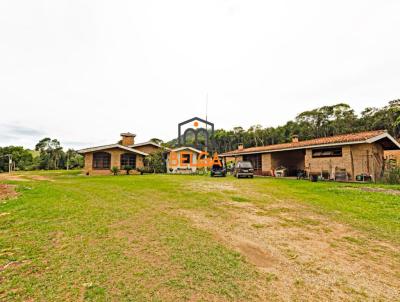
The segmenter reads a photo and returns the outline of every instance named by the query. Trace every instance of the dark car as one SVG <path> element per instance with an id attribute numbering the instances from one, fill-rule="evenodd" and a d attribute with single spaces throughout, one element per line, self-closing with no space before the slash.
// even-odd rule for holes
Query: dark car
<path id="1" fill-rule="evenodd" d="M 235 166 L 233 175 L 238 178 L 243 177 L 248 177 L 253 178 L 254 174 L 254 170 L 251 162 L 247 161 L 239 161 Z"/>
<path id="2" fill-rule="evenodd" d="M 224 177 L 226 176 L 227 172 L 227 171 L 224 165 L 222 165 L 216 164 L 212 166 L 211 171 L 211 177 L 219 176 Z"/>

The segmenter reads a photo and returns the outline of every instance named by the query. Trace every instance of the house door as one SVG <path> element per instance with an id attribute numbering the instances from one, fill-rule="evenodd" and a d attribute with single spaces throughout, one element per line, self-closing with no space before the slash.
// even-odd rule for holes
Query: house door
<path id="1" fill-rule="evenodd" d="M 254 174 L 258 175 L 262 175 L 262 158 L 261 154 L 253 154 L 249 155 L 244 155 L 243 158 L 244 161 L 249 161 L 251 162 L 254 169 Z"/>

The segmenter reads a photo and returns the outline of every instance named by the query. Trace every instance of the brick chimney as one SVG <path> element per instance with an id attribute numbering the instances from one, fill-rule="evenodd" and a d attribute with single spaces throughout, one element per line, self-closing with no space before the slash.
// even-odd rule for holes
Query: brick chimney
<path id="1" fill-rule="evenodd" d="M 122 145 L 125 146 L 130 146 L 134 144 L 134 140 L 136 135 L 129 132 L 125 133 L 122 133 L 120 134 L 122 139 L 121 142 Z"/>
<path id="2" fill-rule="evenodd" d="M 238 146 L 238 150 L 243 150 L 244 148 L 243 144 L 241 142 Z"/>
<path id="3" fill-rule="evenodd" d="M 294 143 L 298 143 L 299 141 L 299 136 L 297 135 L 293 135 L 292 138 L 292 142 Z"/>

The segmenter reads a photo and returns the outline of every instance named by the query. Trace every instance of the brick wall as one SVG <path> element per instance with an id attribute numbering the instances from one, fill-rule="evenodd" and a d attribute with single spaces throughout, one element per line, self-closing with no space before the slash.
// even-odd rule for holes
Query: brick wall
<path id="1" fill-rule="evenodd" d="M 149 154 L 156 152 L 162 149 L 153 145 L 144 145 L 142 146 L 134 147 L 134 149 L 135 149 L 142 152 Z"/>
<path id="2" fill-rule="evenodd" d="M 305 150 L 305 154 L 301 151 L 280 152 L 266 153 L 262 154 L 262 169 L 263 175 L 272 175 L 272 171 L 282 165 L 288 168 L 292 167 L 294 169 L 304 169 L 309 173 L 320 173 L 323 171 L 327 171 L 332 177 L 334 174 L 336 169 L 345 169 L 349 175 L 349 180 L 354 180 L 355 176 L 364 173 L 372 175 L 374 179 L 379 179 L 384 164 L 383 161 L 383 149 L 381 145 L 376 143 L 377 144 L 363 144 L 349 145 L 342 146 L 342 157 L 312 158 L 312 148 Z M 400 152 L 396 153 L 400 156 Z"/>
<path id="3" fill-rule="evenodd" d="M 307 149 L 305 157 L 305 168 L 308 173 L 320 173 L 323 171 L 327 171 L 330 175 L 334 175 L 336 169 L 345 169 L 349 174 L 353 175 L 351 160 L 351 146 L 342 146 L 342 157 L 336 157 L 314 158 L 312 156 L 312 149 Z"/>
<path id="4" fill-rule="evenodd" d="M 122 136 L 121 144 L 124 146 L 129 146 L 134 144 L 134 141 L 135 137 L 133 136 Z"/>
<path id="5" fill-rule="evenodd" d="M 379 179 L 384 165 L 384 152 L 383 147 L 379 144 L 362 144 L 358 145 L 352 145 L 351 150 L 353 155 L 354 169 L 354 176 L 358 175 L 362 173 L 366 173 L 372 175 L 374 179 Z"/>
<path id="6" fill-rule="evenodd" d="M 272 154 L 270 153 L 265 153 L 263 154 L 262 155 L 262 174 L 267 176 L 271 176 L 273 175 L 272 172 Z"/>
<path id="7" fill-rule="evenodd" d="M 127 151 L 117 148 L 113 148 L 115 149 L 110 149 L 100 152 L 106 152 L 111 154 L 111 162 L 110 169 L 103 170 L 93 169 L 93 153 L 86 153 L 84 156 L 85 161 L 84 166 L 84 173 L 90 175 L 108 175 L 112 174 L 110 170 L 112 168 L 111 167 L 115 166 L 121 169 L 120 162 L 120 158 L 121 154 L 127 153 Z M 143 161 L 144 157 L 144 156 L 137 154 L 136 157 L 136 168 L 143 167 L 144 163 Z M 121 173 L 125 173 L 122 170 Z"/>
<path id="8" fill-rule="evenodd" d="M 379 179 L 383 166 L 383 147 L 379 144 L 356 144 L 356 145 L 342 146 L 342 157 L 312 158 L 312 149 L 307 149 L 306 152 L 305 162 L 306 170 L 310 173 L 319 173 L 322 171 L 327 171 L 330 173 L 334 173 L 336 168 L 341 169 L 346 169 L 350 180 L 354 180 L 356 176 L 365 173 L 372 175 L 374 179 Z"/>
<path id="9" fill-rule="evenodd" d="M 396 165 L 400 167 L 400 150 L 394 150 L 392 151 L 384 151 L 384 156 L 386 160 L 392 159 L 396 160 Z"/>

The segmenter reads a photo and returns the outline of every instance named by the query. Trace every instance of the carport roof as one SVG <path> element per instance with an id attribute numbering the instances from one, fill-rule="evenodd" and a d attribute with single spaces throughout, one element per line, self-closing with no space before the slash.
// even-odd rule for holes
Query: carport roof
<path id="1" fill-rule="evenodd" d="M 219 155 L 224 157 L 238 155 L 261 153 L 266 153 L 301 149 L 305 149 L 311 147 L 321 147 L 356 144 L 367 143 L 373 143 L 381 140 L 385 140 L 385 149 L 400 149 L 400 143 L 398 142 L 384 130 L 378 130 L 374 131 L 371 131 L 347 134 L 333 136 L 320 138 L 309 140 L 279 144 L 264 146 L 247 148 L 240 150 L 234 150 Z"/>

